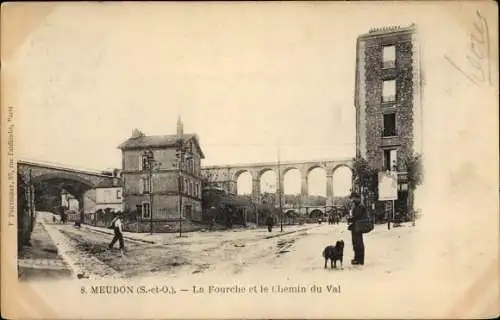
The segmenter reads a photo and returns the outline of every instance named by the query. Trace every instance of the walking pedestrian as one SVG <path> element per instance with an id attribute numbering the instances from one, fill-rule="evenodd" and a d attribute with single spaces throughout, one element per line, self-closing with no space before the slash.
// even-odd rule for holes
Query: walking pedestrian
<path id="1" fill-rule="evenodd" d="M 350 197 L 353 204 L 351 215 L 348 219 L 349 224 L 348 228 L 351 232 L 353 249 L 354 251 L 354 258 L 351 262 L 351 264 L 356 265 L 364 265 L 365 249 L 363 238 L 363 233 L 356 230 L 355 225 L 356 221 L 363 219 L 365 217 L 366 211 L 365 207 L 360 203 L 361 201 L 359 194 L 353 192 Z"/>
<path id="2" fill-rule="evenodd" d="M 267 220 L 268 232 L 272 232 L 273 222 L 274 224 L 273 218 L 272 216 L 268 216 Z"/>
<path id="3" fill-rule="evenodd" d="M 212 231 L 215 229 L 215 217 L 213 217 L 210 221 L 210 225 L 209 230 Z"/>
<path id="4" fill-rule="evenodd" d="M 119 240 L 119 246 L 121 255 L 123 255 L 124 245 L 123 231 L 122 226 L 121 215 L 120 213 L 116 213 L 114 218 L 111 223 L 111 227 L 113 228 L 114 232 L 114 236 L 110 244 L 109 243 L 109 248 L 112 249 L 117 240 L 118 242 Z"/>

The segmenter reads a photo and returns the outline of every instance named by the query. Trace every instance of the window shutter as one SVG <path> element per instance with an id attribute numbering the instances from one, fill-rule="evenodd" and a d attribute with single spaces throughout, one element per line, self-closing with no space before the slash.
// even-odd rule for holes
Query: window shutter
<path id="1" fill-rule="evenodd" d="M 153 176 L 153 192 L 157 192 L 160 191 L 160 178 L 157 176 Z"/>
<path id="2" fill-rule="evenodd" d="M 141 178 L 139 181 L 139 193 L 142 194 L 143 194 L 145 190 L 144 185 L 144 180 Z"/>
<path id="3" fill-rule="evenodd" d="M 139 165 L 138 163 L 139 171 L 141 171 L 143 170 L 143 158 L 141 154 L 138 158 L 139 158 L 138 161 Z"/>

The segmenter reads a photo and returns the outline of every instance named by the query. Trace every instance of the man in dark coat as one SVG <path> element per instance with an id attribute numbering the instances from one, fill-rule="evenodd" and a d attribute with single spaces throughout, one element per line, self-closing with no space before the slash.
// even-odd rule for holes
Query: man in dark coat
<path id="1" fill-rule="evenodd" d="M 268 232 L 271 232 L 272 230 L 272 228 L 274 223 L 273 218 L 272 216 L 268 216 L 266 223 L 268 227 Z"/>
<path id="2" fill-rule="evenodd" d="M 363 234 L 356 231 L 354 226 L 356 221 L 364 218 L 366 211 L 365 207 L 360 203 L 361 201 L 360 195 L 356 193 L 352 193 L 350 197 L 353 203 L 352 212 L 352 216 L 348 220 L 349 224 L 348 228 L 351 232 L 353 248 L 354 252 L 354 259 L 350 262 L 354 265 L 364 265 L 365 249 L 363 239 Z"/>

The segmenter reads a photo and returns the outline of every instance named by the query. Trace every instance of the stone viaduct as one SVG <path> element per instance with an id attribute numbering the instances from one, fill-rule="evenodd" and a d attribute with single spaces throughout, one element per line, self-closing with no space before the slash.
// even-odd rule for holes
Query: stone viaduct
<path id="1" fill-rule="evenodd" d="M 264 163 L 206 166 L 202 167 L 202 173 L 209 181 L 231 193 L 237 194 L 237 180 L 242 173 L 247 172 L 251 174 L 253 187 L 252 194 L 253 201 L 260 204 L 260 183 L 262 175 L 268 171 L 272 171 L 276 174 L 277 180 L 279 176 L 282 181 L 277 181 L 277 185 L 283 186 L 284 176 L 289 170 L 296 169 L 300 172 L 301 178 L 301 197 L 306 198 L 308 194 L 308 176 L 310 171 L 316 168 L 323 168 L 326 172 L 326 187 L 327 205 L 333 205 L 333 175 L 336 170 L 341 167 L 347 167 L 352 171 L 352 158 L 347 159 L 307 161 L 295 161 L 281 162 L 278 166 L 277 162 Z"/>

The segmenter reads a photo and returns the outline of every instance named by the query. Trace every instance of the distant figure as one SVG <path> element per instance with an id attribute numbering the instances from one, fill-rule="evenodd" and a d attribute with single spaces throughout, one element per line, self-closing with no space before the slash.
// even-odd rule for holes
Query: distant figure
<path id="1" fill-rule="evenodd" d="M 123 254 L 124 246 L 124 242 L 122 226 L 121 215 L 120 213 L 115 213 L 115 216 L 111 223 L 111 228 L 113 228 L 114 232 L 114 236 L 110 244 L 109 243 L 109 248 L 112 249 L 117 240 L 118 242 L 119 240 L 120 252 L 122 256 Z"/>
<path id="2" fill-rule="evenodd" d="M 53 224 L 56 224 L 57 222 L 56 216 L 54 214 L 52 217 Z"/>
<path id="3" fill-rule="evenodd" d="M 272 232 L 273 222 L 273 218 L 270 216 L 268 216 L 266 223 L 268 227 L 268 232 Z"/>

